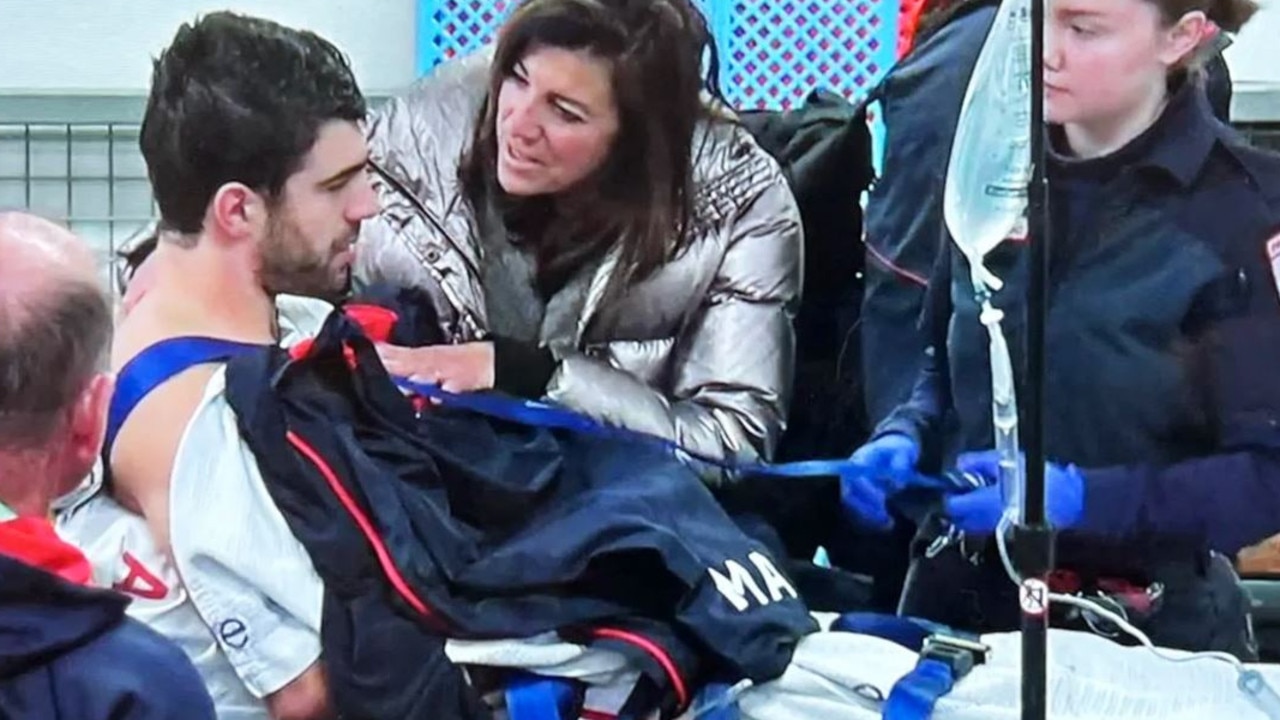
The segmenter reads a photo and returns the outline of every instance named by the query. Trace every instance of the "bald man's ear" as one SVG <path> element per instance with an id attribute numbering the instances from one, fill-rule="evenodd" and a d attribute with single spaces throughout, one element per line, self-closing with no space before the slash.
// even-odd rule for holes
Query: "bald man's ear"
<path id="1" fill-rule="evenodd" d="M 78 399 L 72 411 L 68 449 L 70 469 L 67 477 L 68 486 L 61 489 L 61 495 L 73 490 L 92 469 L 94 463 L 101 453 L 107 427 L 109 408 L 115 385 L 114 376 L 106 372 L 95 375 Z"/>

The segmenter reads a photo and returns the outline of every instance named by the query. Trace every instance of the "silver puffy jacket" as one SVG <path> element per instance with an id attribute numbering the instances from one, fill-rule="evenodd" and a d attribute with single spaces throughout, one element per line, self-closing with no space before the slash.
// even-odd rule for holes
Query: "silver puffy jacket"
<path id="1" fill-rule="evenodd" d="M 792 319 L 801 288 L 802 230 L 796 203 L 776 162 L 736 123 L 716 121 L 701 129 L 695 147 L 697 238 L 688 249 L 650 277 L 627 288 L 615 302 L 602 302 L 603 291 L 617 263 L 609 254 L 599 266 L 580 307 L 544 321 L 540 342 L 551 349 L 560 362 L 547 390 L 547 398 L 607 422 L 671 439 L 690 449 L 723 458 L 750 460 L 770 457 L 784 426 L 793 370 L 794 340 Z M 359 280 L 422 288 L 434 299 L 444 333 L 458 343 L 486 336 L 486 304 L 477 267 L 484 259 L 475 212 L 461 195 L 456 171 L 486 91 L 490 53 L 482 52 L 444 65 L 371 116 L 368 133 L 383 212 L 362 227 L 356 272 Z"/>

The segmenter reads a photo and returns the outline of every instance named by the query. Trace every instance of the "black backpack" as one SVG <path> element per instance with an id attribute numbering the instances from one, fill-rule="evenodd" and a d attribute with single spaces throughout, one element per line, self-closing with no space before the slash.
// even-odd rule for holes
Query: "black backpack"
<path id="1" fill-rule="evenodd" d="M 796 198 L 805 231 L 803 295 L 795 323 L 797 335 L 796 373 L 788 427 L 776 454 L 779 461 L 848 455 L 868 434 L 861 394 L 857 324 L 861 304 L 863 216 L 859 198 L 874 179 L 871 136 L 866 120 L 866 102 L 855 105 L 832 91 L 818 90 L 811 93 L 801 107 L 791 111 L 745 111 L 740 114 L 743 125 L 780 164 Z"/>

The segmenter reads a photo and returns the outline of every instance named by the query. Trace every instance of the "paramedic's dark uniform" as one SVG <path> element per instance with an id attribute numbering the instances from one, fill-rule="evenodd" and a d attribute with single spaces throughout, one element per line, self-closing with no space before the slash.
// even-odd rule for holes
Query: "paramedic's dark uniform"
<path id="1" fill-rule="evenodd" d="M 877 93 L 885 134 L 882 174 L 869 192 L 866 213 L 866 261 L 861 317 L 862 365 L 866 408 L 871 424 L 879 423 L 910 394 L 913 379 L 920 366 L 921 346 L 917 323 L 931 269 L 945 240 L 941 235 L 944 180 L 953 136 L 970 75 L 995 17 L 996 1 L 969 4 L 919 43 L 886 77 Z"/>
<path id="2" fill-rule="evenodd" d="M 1156 126 L 1112 156 L 1081 162 L 1054 155 L 1049 166 L 1054 233 L 1046 337 L 1045 443 L 1050 459 L 1084 468 L 1087 488 L 1083 523 L 1058 539 L 1058 567 L 1074 571 L 1088 588 L 1094 580 L 1122 578 L 1139 587 L 1162 582 L 1166 591 L 1148 619 L 1147 630 L 1160 645 L 1193 649 L 1215 648 L 1246 653 L 1246 606 L 1228 563 L 1209 550 L 1228 556 L 1280 530 L 1280 287 L 1274 259 L 1280 252 L 1280 157 L 1246 145 L 1213 117 L 1204 92 L 1189 83 L 1177 91 Z M 993 447 L 987 341 L 962 257 L 953 250 L 941 258 L 933 280 L 926 323 L 934 348 L 910 400 L 895 411 L 876 432 L 908 431 L 949 464 L 959 452 Z M 960 560 L 958 551 L 916 565 L 902 610 L 981 630 L 1008 629 L 1017 624 L 1015 591 L 989 547 L 979 568 Z M 1016 359 L 1025 336 L 1024 301 L 1028 275 L 1026 243 L 1005 243 L 988 258 L 988 267 L 1008 283 L 995 302 L 1006 310 L 1004 326 Z"/>

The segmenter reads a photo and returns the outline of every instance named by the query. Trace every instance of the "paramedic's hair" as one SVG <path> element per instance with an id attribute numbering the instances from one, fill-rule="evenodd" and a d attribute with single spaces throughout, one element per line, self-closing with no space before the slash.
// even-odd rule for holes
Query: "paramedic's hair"
<path id="1" fill-rule="evenodd" d="M 239 182 L 276 201 L 288 177 L 296 171 L 315 142 L 320 126 L 331 120 L 361 121 L 367 106 L 346 58 L 333 44 L 310 32 L 291 29 L 266 20 L 222 12 L 205 15 L 194 24 L 184 24 L 154 64 L 151 90 L 141 128 L 140 144 L 164 229 L 188 235 L 200 232 L 208 205 L 222 184 Z"/>
<path id="2" fill-rule="evenodd" d="M 709 115 L 707 96 L 721 102 L 716 49 L 706 19 L 691 0 L 524 0 L 498 32 L 487 97 L 458 174 L 472 204 L 496 197 L 517 226 L 515 234 L 528 236 L 537 255 L 539 287 L 556 287 L 586 258 L 621 238 L 620 275 L 633 280 L 643 279 L 686 246 L 694 214 L 693 139 L 697 124 Z M 497 182 L 497 101 L 501 86 L 527 54 L 542 46 L 583 51 L 608 63 L 620 124 L 609 158 L 595 177 L 580 183 L 571 217 L 552 217 L 548 198 L 512 198 L 505 196 Z"/>
<path id="3" fill-rule="evenodd" d="M 112 309 L 105 290 L 93 277 L 82 278 L 66 273 L 21 293 L 0 293 L 0 450 L 36 450 L 53 436 L 94 376 L 107 368 L 112 332 Z"/>
<path id="4" fill-rule="evenodd" d="M 1253 0 L 1147 0 L 1159 9 L 1165 22 L 1171 26 L 1188 13 L 1195 11 L 1205 12 L 1206 17 L 1228 33 L 1238 33 L 1259 9 L 1259 4 Z"/>

